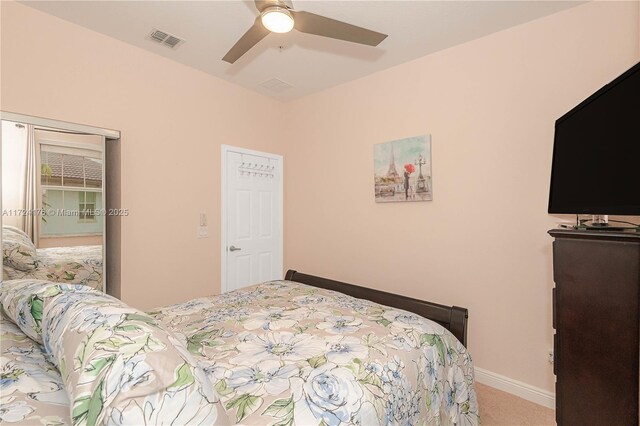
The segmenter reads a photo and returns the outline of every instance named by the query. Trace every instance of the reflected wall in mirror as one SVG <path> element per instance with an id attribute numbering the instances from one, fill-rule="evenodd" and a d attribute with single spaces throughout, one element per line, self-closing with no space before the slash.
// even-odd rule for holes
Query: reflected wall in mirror
<path id="1" fill-rule="evenodd" d="M 105 244 L 104 233 L 105 228 L 104 165 L 104 136 L 82 134 L 2 120 L 2 225 L 3 279 L 33 278 L 72 284 L 82 284 L 104 291 L 104 267 L 103 256 Z"/>

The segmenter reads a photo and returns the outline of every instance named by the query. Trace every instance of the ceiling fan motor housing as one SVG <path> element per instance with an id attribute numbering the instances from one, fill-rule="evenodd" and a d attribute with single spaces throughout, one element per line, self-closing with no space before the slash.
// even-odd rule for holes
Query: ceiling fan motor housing
<path id="1" fill-rule="evenodd" d="M 294 19 L 292 14 L 287 8 L 279 6 L 270 6 L 261 11 L 261 22 L 266 28 L 272 32 L 279 33 L 286 33 L 292 30 L 294 26 Z"/>

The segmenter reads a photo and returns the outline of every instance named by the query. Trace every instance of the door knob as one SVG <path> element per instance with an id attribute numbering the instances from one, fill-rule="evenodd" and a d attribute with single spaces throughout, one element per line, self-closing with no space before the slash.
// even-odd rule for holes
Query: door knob
<path id="1" fill-rule="evenodd" d="M 238 248 L 232 245 L 232 246 L 229 247 L 229 251 L 231 251 L 232 252 L 241 250 L 241 248 Z"/>

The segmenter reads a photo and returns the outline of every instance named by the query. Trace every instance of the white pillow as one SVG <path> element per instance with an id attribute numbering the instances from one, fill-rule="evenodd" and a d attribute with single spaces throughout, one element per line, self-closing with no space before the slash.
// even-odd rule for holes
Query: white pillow
<path id="1" fill-rule="evenodd" d="M 27 235 L 27 234 L 15 227 L 4 225 L 2 229 L 2 239 L 3 265 L 25 272 L 33 270 L 38 267 L 38 259 L 36 247 Z"/>

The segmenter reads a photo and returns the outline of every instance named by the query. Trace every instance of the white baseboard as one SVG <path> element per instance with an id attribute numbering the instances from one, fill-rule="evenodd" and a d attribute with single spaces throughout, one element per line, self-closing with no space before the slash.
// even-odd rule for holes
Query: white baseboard
<path id="1" fill-rule="evenodd" d="M 555 394 L 545 390 L 510 378 L 481 368 L 475 367 L 474 369 L 476 381 L 486 385 L 517 396 L 540 405 L 553 409 L 555 409 Z"/>

